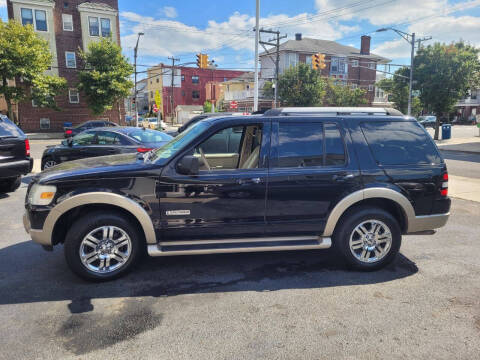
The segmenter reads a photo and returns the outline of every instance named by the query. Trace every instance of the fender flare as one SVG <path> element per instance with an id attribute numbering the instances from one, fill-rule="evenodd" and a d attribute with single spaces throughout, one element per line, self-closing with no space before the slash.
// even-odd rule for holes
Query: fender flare
<path id="1" fill-rule="evenodd" d="M 327 237 L 331 237 L 340 218 L 349 207 L 363 200 L 371 198 L 380 198 L 392 200 L 402 209 L 406 218 L 407 232 L 409 231 L 409 227 L 415 222 L 415 212 L 413 207 L 409 200 L 401 193 L 388 188 L 374 188 L 369 188 L 357 191 L 343 198 L 333 209 L 330 213 L 327 220 L 324 231 L 322 236 Z"/>
<path id="2" fill-rule="evenodd" d="M 80 206 L 98 204 L 112 205 L 123 209 L 128 212 L 137 219 L 140 224 L 146 240 L 147 244 L 156 244 L 156 237 L 153 223 L 148 213 L 136 202 L 129 198 L 118 194 L 105 192 L 91 192 L 73 196 L 61 202 L 52 209 L 46 219 L 42 230 L 37 230 L 31 229 L 31 232 L 36 232 L 35 240 L 44 245 L 52 245 L 52 236 L 55 225 L 60 217 L 68 211 Z"/>

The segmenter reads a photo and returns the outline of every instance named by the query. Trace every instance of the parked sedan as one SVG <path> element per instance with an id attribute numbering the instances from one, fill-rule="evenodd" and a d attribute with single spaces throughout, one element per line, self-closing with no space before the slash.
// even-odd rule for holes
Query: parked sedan
<path id="1" fill-rule="evenodd" d="M 67 138 L 74 136 L 86 130 L 102 127 L 114 127 L 118 126 L 117 124 L 106 120 L 91 120 L 93 121 L 88 121 L 81 124 L 75 127 L 66 127 L 64 130 L 64 137 Z"/>
<path id="2" fill-rule="evenodd" d="M 61 145 L 52 146 L 48 147 L 43 153 L 41 166 L 42 170 L 56 165 L 63 162 L 91 157 L 128 153 L 143 153 L 161 147 L 170 141 L 173 137 L 159 131 L 134 127 L 104 127 L 85 131 L 71 138 L 62 141 Z"/>
<path id="3" fill-rule="evenodd" d="M 420 116 L 418 119 L 419 123 L 426 128 L 429 127 L 435 128 L 436 120 L 437 120 L 436 116 L 430 115 L 432 116 Z"/>

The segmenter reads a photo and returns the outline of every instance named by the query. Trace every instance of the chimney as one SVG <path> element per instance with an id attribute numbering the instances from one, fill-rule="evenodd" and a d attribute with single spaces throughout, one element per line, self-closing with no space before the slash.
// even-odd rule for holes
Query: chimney
<path id="1" fill-rule="evenodd" d="M 371 37 L 366 35 L 362 35 L 364 36 L 361 36 L 361 45 L 360 54 L 365 55 L 370 55 L 370 45 Z"/>
<path id="2" fill-rule="evenodd" d="M 295 40 L 300 41 L 302 40 L 302 34 L 300 33 L 296 33 L 295 36 Z"/>

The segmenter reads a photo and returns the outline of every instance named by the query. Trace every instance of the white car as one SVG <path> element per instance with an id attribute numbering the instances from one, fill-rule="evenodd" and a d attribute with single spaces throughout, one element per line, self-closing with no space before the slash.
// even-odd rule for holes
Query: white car
<path id="1" fill-rule="evenodd" d="M 159 121 L 158 118 L 154 117 L 149 117 L 151 118 L 145 118 L 142 123 L 142 126 L 146 128 L 155 129 L 161 127 L 162 130 L 166 130 L 167 127 L 165 122 L 162 120 Z"/>

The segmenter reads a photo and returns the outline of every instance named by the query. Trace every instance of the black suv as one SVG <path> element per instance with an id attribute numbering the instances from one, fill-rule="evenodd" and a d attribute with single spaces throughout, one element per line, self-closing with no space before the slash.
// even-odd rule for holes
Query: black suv
<path id="1" fill-rule="evenodd" d="M 67 262 L 73 271 L 84 278 L 95 280 L 111 279 L 128 271 L 146 248 L 150 256 L 160 256 L 330 248 L 333 244 L 352 267 L 363 270 L 378 269 L 392 261 L 400 247 L 402 234 L 430 234 L 447 222 L 449 216 L 448 177 L 446 166 L 430 136 L 415 119 L 378 112 L 354 110 L 325 111 L 321 109 L 277 111 L 269 116 L 217 117 L 200 121 L 160 148 L 143 155 L 117 155 L 64 163 L 45 171 L 33 179 L 28 188 L 24 224 L 32 239 L 47 248 L 63 243 Z"/>
<path id="2" fill-rule="evenodd" d="M 33 160 L 30 156 L 30 147 L 28 139 L 22 131 L 4 115 L 0 115 L 0 193 L 14 192 L 20 186 L 21 182 L 21 176 L 30 172 L 33 166 Z"/>

